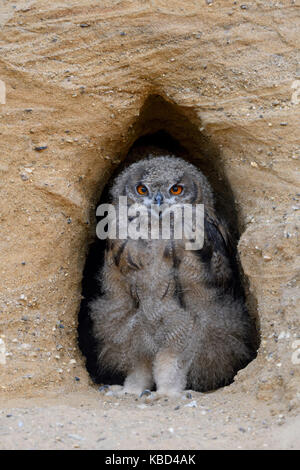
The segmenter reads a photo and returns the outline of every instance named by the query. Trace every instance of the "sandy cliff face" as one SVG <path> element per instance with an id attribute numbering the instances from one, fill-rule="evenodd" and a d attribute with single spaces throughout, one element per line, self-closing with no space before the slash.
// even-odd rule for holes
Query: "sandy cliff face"
<path id="1" fill-rule="evenodd" d="M 95 236 L 95 205 L 107 180 L 137 138 L 144 133 L 164 128 L 185 146 L 204 168 L 213 166 L 215 180 L 229 182 L 235 202 L 241 234 L 239 249 L 242 266 L 249 286 L 249 298 L 256 307 L 261 329 L 261 345 L 257 359 L 239 373 L 235 383 L 223 392 L 248 394 L 260 400 L 279 402 L 292 410 L 299 401 L 300 366 L 297 351 L 300 347 L 299 308 L 299 252 L 298 248 L 300 195 L 299 176 L 300 73 L 299 58 L 299 3 L 292 1 L 258 1 L 245 3 L 222 1 L 133 1 L 33 1 L 4 2 L 0 10 L 0 79 L 6 84 L 6 104 L 0 104 L 1 241 L 0 352 L 1 392 L 26 394 L 62 384 L 69 389 L 91 386 L 77 343 L 77 321 L 81 295 L 82 274 L 89 243 Z"/>

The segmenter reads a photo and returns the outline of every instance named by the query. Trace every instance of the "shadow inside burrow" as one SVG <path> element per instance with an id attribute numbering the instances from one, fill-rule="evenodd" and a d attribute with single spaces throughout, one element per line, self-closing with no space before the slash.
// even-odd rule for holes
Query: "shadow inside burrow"
<path id="1" fill-rule="evenodd" d="M 258 349 L 259 343 L 259 327 L 255 300 L 250 294 L 247 280 L 244 276 L 236 254 L 238 241 L 243 228 L 243 221 L 239 220 L 232 191 L 223 169 L 222 157 L 219 151 L 191 120 L 180 113 L 176 106 L 167 102 L 159 96 L 155 95 L 147 99 L 141 111 L 139 118 L 131 131 L 131 145 L 125 155 L 117 155 L 122 161 L 113 173 L 103 190 L 95 209 L 98 205 L 109 201 L 109 191 L 115 177 L 129 165 L 149 155 L 172 154 L 193 164 L 202 171 L 207 178 L 214 191 L 216 211 L 226 222 L 232 237 L 235 261 L 233 267 L 235 271 L 236 287 L 239 297 L 245 299 L 249 310 L 256 323 L 257 334 L 253 341 Z M 78 320 L 78 345 L 86 360 L 86 368 L 95 384 L 122 384 L 125 376 L 112 370 L 102 369 L 97 360 L 97 344 L 93 335 L 92 321 L 89 315 L 89 302 L 102 294 L 98 278 L 99 271 L 103 265 L 106 242 L 97 238 L 95 233 L 95 240 L 90 247 L 83 274 L 82 287 L 82 300 Z"/>

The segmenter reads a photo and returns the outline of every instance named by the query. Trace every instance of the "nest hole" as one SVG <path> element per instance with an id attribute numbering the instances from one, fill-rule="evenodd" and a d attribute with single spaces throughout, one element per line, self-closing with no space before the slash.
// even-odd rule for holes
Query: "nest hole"
<path id="1" fill-rule="evenodd" d="M 121 162 L 106 183 L 95 208 L 100 204 L 107 201 L 109 188 L 114 178 L 127 166 L 145 156 L 145 152 L 161 154 L 165 151 L 169 152 L 192 163 L 202 171 L 207 178 L 213 189 L 215 197 L 216 209 L 227 222 L 236 247 L 244 226 L 243 221 L 239 219 L 232 191 L 223 168 L 222 156 L 219 150 L 204 133 L 199 130 L 199 124 L 193 124 L 194 116 L 189 116 L 175 105 L 168 102 L 160 96 L 154 95 L 147 99 L 139 114 L 138 121 L 130 128 L 127 147 L 123 153 L 118 155 Z M 83 299 L 80 306 L 78 322 L 78 341 L 79 347 L 86 360 L 86 369 L 95 384 L 122 384 L 125 377 L 121 374 L 111 371 L 101 370 L 97 363 L 96 343 L 92 330 L 92 324 L 89 314 L 89 302 L 99 295 L 100 288 L 97 279 L 97 275 L 103 263 L 105 246 L 105 241 L 99 240 L 96 236 L 89 249 L 83 274 L 82 287 L 82 293 Z M 243 273 L 238 260 L 241 289 L 245 292 L 246 303 L 249 311 L 256 323 L 257 328 L 256 349 L 259 345 L 259 321 L 257 316 L 256 301 L 249 291 L 248 282 Z"/>

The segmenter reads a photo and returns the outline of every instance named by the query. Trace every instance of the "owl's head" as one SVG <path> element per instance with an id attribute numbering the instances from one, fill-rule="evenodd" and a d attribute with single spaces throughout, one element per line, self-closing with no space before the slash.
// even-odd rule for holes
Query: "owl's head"
<path id="1" fill-rule="evenodd" d="M 124 170 L 115 180 L 111 192 L 114 202 L 117 202 L 118 196 L 127 196 L 129 204 L 137 203 L 145 205 L 149 207 L 153 204 L 161 205 L 166 204 L 170 206 L 174 204 L 198 204 L 203 203 L 213 207 L 213 198 L 211 189 L 204 175 L 193 165 L 180 158 L 171 155 L 154 157 L 150 154 L 147 158 L 134 163 Z"/>

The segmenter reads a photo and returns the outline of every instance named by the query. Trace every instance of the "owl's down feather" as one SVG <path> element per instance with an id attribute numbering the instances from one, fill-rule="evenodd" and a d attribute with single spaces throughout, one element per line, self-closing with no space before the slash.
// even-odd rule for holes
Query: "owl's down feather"
<path id="1" fill-rule="evenodd" d="M 184 240 L 118 239 L 107 241 L 104 265 L 99 274 L 101 289 L 97 298 L 90 303 L 90 314 L 92 318 L 94 335 L 99 344 L 98 357 L 99 368 L 122 372 L 126 376 L 123 392 L 138 394 L 155 386 L 158 394 L 170 396 L 180 394 L 186 387 L 202 392 L 212 390 L 230 383 L 238 370 L 246 366 L 256 355 L 254 343 L 255 327 L 246 308 L 238 277 L 235 256 L 226 224 L 216 215 L 212 190 L 205 176 L 194 166 L 179 158 L 169 155 L 154 157 L 150 154 L 147 158 L 131 165 L 114 180 L 110 194 L 112 204 L 117 205 L 119 196 L 127 196 L 129 205 L 137 202 L 146 205 L 162 200 L 170 206 L 176 203 L 205 204 L 204 245 L 200 250 L 186 250 Z"/>

